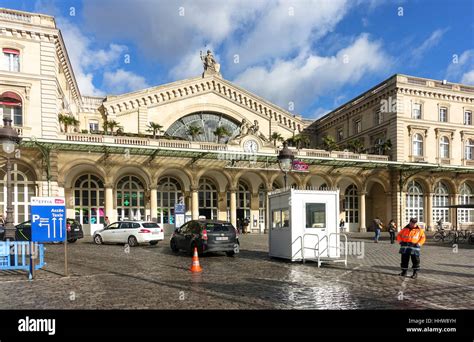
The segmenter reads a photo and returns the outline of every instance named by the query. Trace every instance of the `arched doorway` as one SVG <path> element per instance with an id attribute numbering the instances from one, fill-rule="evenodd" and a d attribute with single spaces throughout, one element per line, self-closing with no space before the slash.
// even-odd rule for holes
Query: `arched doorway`
<path id="1" fill-rule="evenodd" d="M 359 203 L 358 190 L 356 184 L 352 184 L 346 188 L 344 195 L 344 201 L 345 221 L 349 226 L 349 231 L 358 231 L 359 227 Z"/>
<path id="2" fill-rule="evenodd" d="M 117 211 L 118 215 L 117 216 L 119 220 L 139 220 L 146 219 L 145 212 L 145 188 L 141 180 L 134 176 L 129 175 L 121 178 L 117 185 Z"/>
<path id="3" fill-rule="evenodd" d="M 75 219 L 79 221 L 83 226 L 85 232 L 92 232 L 90 225 L 99 224 L 104 224 L 104 220 L 105 216 L 104 211 L 105 202 L 104 193 L 104 185 L 102 180 L 98 177 L 92 174 L 86 174 L 77 178 L 75 182 L 73 191 L 74 195 L 74 205 Z"/>
<path id="4" fill-rule="evenodd" d="M 174 211 L 175 205 L 183 195 L 182 191 L 182 187 L 180 183 L 176 178 L 167 176 L 162 178 L 158 181 L 157 196 L 157 223 L 167 225 L 165 224 L 174 225 L 175 223 L 175 217 Z"/>
<path id="5" fill-rule="evenodd" d="M 420 222 L 425 222 L 424 207 L 424 195 L 422 186 L 417 182 L 413 180 L 408 183 L 407 188 L 405 207 L 405 222 L 409 222 L 410 218 L 416 218 Z"/>
<path id="6" fill-rule="evenodd" d="M 450 222 L 449 208 L 445 207 L 449 205 L 449 193 L 448 188 L 443 182 L 438 182 L 436 185 L 433 196 L 433 203 L 432 214 L 433 224 L 441 220 L 444 222 Z"/>
<path id="7" fill-rule="evenodd" d="M 376 182 L 372 182 L 367 185 L 368 189 L 366 197 L 366 223 L 367 231 L 373 231 L 372 224 L 373 221 L 377 216 L 384 224 L 385 227 L 391 218 L 387 217 L 387 206 L 391 204 L 387 200 L 386 194 L 384 188 L 380 183 Z"/>
<path id="8" fill-rule="evenodd" d="M 14 163 L 12 166 L 12 174 L 11 178 L 13 185 L 13 197 L 12 201 L 14 213 L 13 217 L 14 225 L 28 220 L 30 216 L 30 197 L 34 197 L 36 193 L 35 181 L 35 177 L 32 171 L 26 166 L 22 164 Z M 6 212 L 7 196 L 7 182 L 6 167 L 1 169 L 0 170 L 0 213 L 4 214 Z"/>
<path id="9" fill-rule="evenodd" d="M 198 204 L 199 202 L 199 216 L 204 216 L 208 219 L 216 220 L 218 217 L 218 193 L 216 184 L 210 179 L 206 178 L 202 178 L 199 183 Z"/>

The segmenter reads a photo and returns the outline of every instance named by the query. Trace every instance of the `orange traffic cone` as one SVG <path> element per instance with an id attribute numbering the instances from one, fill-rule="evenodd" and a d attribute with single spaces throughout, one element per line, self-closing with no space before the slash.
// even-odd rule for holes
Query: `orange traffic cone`
<path id="1" fill-rule="evenodd" d="M 196 273 L 202 272 L 202 269 L 199 262 L 197 247 L 195 247 L 194 250 L 194 254 L 192 260 L 192 265 L 190 269 L 191 272 Z"/>

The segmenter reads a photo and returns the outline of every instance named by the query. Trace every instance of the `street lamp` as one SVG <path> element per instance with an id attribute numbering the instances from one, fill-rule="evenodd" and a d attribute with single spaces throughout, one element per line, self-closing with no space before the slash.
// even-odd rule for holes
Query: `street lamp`
<path id="1" fill-rule="evenodd" d="M 279 166 L 281 170 L 284 174 L 284 187 L 286 190 L 287 184 L 287 174 L 292 168 L 294 157 L 294 155 L 292 151 L 288 148 L 286 140 L 284 143 L 283 141 L 283 147 L 279 152 L 278 158 L 279 164 Z"/>
<path id="2" fill-rule="evenodd" d="M 6 167 L 7 171 L 7 203 L 5 225 L 5 231 L 4 238 L 6 239 L 15 240 L 15 228 L 13 224 L 13 219 L 14 213 L 12 201 L 13 199 L 13 191 L 12 187 L 11 174 L 12 168 L 11 161 L 12 155 L 15 151 L 16 147 L 21 141 L 16 130 L 12 128 L 11 124 L 12 120 L 11 119 L 3 118 L 4 126 L 0 130 L 0 142 L 1 142 L 3 151 L 6 153 L 6 157 L 4 157 L 7 161 Z"/>

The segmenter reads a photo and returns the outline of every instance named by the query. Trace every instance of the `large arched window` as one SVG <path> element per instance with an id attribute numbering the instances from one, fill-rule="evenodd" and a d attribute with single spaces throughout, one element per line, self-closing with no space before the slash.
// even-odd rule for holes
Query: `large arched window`
<path id="1" fill-rule="evenodd" d="M 75 218 L 82 224 L 95 224 L 99 223 L 103 224 L 105 215 L 104 210 L 105 203 L 104 196 L 104 185 L 102 180 L 96 176 L 89 173 L 78 178 L 74 184 L 74 200 Z"/>
<path id="2" fill-rule="evenodd" d="M 12 120 L 12 126 L 23 126 L 22 101 L 19 95 L 13 92 L 8 91 L 0 94 L 0 115 L 1 119 L 6 118 Z"/>
<path id="3" fill-rule="evenodd" d="M 217 219 L 218 209 L 218 193 L 217 188 L 215 184 L 212 180 L 206 178 L 202 178 L 199 183 L 199 192 L 198 196 L 199 202 L 199 215 L 204 216 L 208 219 Z"/>
<path id="4" fill-rule="evenodd" d="M 448 159 L 450 155 L 449 151 L 449 147 L 450 143 L 449 142 L 449 138 L 445 136 L 442 136 L 440 140 L 439 150 L 440 152 L 440 158 L 444 159 Z"/>
<path id="5" fill-rule="evenodd" d="M 416 218 L 420 222 L 424 222 L 424 203 L 423 190 L 421 186 L 418 182 L 414 181 L 410 181 L 407 188 L 406 198 L 405 213 L 405 221 L 408 222 L 412 217 Z"/>
<path id="6" fill-rule="evenodd" d="M 414 134 L 412 140 L 413 156 L 423 156 L 423 139 L 422 135 L 417 133 L 418 134 Z"/>
<path id="7" fill-rule="evenodd" d="M 346 189 L 344 198 L 345 216 L 345 223 L 359 223 L 359 201 L 357 187 L 353 184 Z"/>
<path id="8" fill-rule="evenodd" d="M 117 185 L 117 208 L 119 220 L 137 220 L 146 219 L 145 214 L 145 201 L 144 197 L 145 193 L 145 188 L 141 180 L 134 176 L 126 176 L 121 178 Z"/>
<path id="9" fill-rule="evenodd" d="M 449 208 L 444 208 L 449 205 L 449 192 L 447 187 L 443 182 L 438 182 L 436 185 L 433 196 L 433 210 L 432 214 L 433 222 L 436 222 L 441 219 L 445 222 L 449 222 Z"/>
<path id="10" fill-rule="evenodd" d="M 462 205 L 463 204 L 474 204 L 474 193 L 472 189 L 467 183 L 463 183 L 463 184 L 460 189 L 460 193 L 458 199 L 458 203 Z M 468 222 L 470 223 L 474 222 L 474 209 L 458 209 L 458 222 L 460 223 L 464 223 Z"/>
<path id="11" fill-rule="evenodd" d="M 469 139 L 466 141 L 465 150 L 465 159 L 468 160 L 474 160 L 474 139 Z"/>
<path id="12" fill-rule="evenodd" d="M 13 199 L 12 199 L 14 214 L 13 220 L 15 225 L 16 224 L 23 222 L 29 219 L 30 215 L 30 197 L 35 196 L 36 189 L 35 186 L 35 179 L 34 175 L 30 169 L 23 165 L 14 163 L 12 167 L 12 175 L 11 179 L 13 183 Z M 6 168 L 1 158 L 0 163 L 3 166 L 0 170 L 0 213 L 4 214 L 6 212 L 7 194 L 7 183 Z"/>
<path id="13" fill-rule="evenodd" d="M 158 183 L 157 194 L 157 202 L 158 212 L 156 213 L 157 217 L 157 222 L 163 224 L 174 224 L 175 222 L 174 210 L 175 204 L 179 202 L 180 197 L 182 197 L 182 189 L 181 185 L 178 180 L 172 177 L 167 176 L 160 179 Z"/>

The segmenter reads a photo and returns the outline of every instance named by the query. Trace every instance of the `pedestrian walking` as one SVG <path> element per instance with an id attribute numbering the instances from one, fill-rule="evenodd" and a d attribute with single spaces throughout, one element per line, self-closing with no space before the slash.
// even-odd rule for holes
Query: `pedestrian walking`
<path id="1" fill-rule="evenodd" d="M 106 227 L 109 225 L 110 225 L 110 221 L 108 217 L 109 216 L 105 216 L 104 221 L 105 228 Z"/>
<path id="2" fill-rule="evenodd" d="M 339 225 L 340 231 L 343 232 L 345 228 L 345 223 L 344 219 L 341 219 Z"/>
<path id="3" fill-rule="evenodd" d="M 245 234 L 249 233 L 248 228 L 250 221 L 248 218 L 244 218 L 243 223 L 243 233 Z"/>
<path id="4" fill-rule="evenodd" d="M 242 220 L 239 218 L 237 218 L 237 223 L 236 221 L 237 227 L 239 234 L 242 234 Z"/>
<path id="5" fill-rule="evenodd" d="M 417 224 L 417 218 L 411 218 L 408 225 L 407 225 L 399 232 L 397 236 L 397 240 L 400 244 L 401 264 L 401 270 L 400 276 L 406 276 L 408 270 L 410 257 L 411 258 L 412 264 L 413 273 L 411 278 L 416 279 L 417 277 L 417 273 L 420 268 L 420 250 L 421 246 L 425 243 L 426 237 L 424 230 L 420 228 Z"/>
<path id="6" fill-rule="evenodd" d="M 0 213 L 0 226 L 4 226 L 6 221 L 5 220 L 2 213 L 1 215 Z"/>
<path id="7" fill-rule="evenodd" d="M 394 244 L 395 236 L 395 234 L 397 230 L 397 226 L 394 220 L 392 220 L 394 219 L 390 220 L 388 227 L 388 231 L 390 235 L 390 243 L 393 244 Z"/>
<path id="8" fill-rule="evenodd" d="M 383 224 L 379 217 L 376 217 L 373 221 L 372 227 L 373 227 L 375 233 L 374 240 L 375 244 L 376 242 L 377 244 L 380 237 L 381 231 L 383 227 Z"/>

